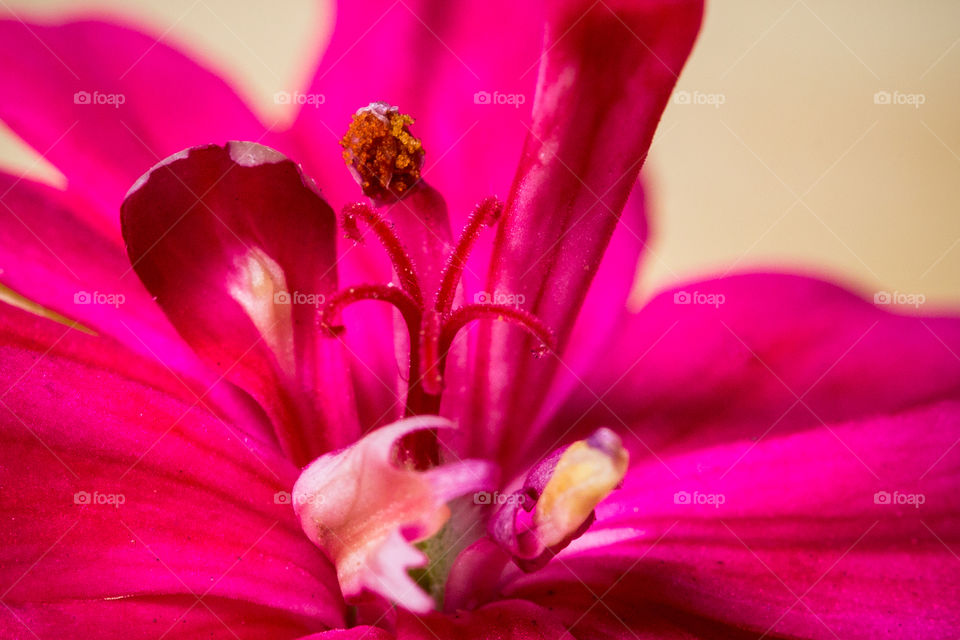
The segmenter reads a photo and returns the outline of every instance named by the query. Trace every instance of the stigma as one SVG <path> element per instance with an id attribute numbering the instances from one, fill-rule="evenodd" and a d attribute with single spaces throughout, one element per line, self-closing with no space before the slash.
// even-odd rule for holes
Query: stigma
<path id="1" fill-rule="evenodd" d="M 447 357 L 455 337 L 470 323 L 484 319 L 502 321 L 518 326 L 528 332 L 536 342 L 531 354 L 538 358 L 555 349 L 556 341 L 552 330 L 533 315 L 517 307 L 505 304 L 471 303 L 455 306 L 456 296 L 471 249 L 483 229 L 496 226 L 504 204 L 495 198 L 489 197 L 480 202 L 468 218 L 459 239 L 446 260 L 437 288 L 432 294 L 425 290 L 422 278 L 418 275 L 417 268 L 391 223 L 367 204 L 355 203 L 344 208 L 342 224 L 347 237 L 358 241 L 364 236 L 360 227 L 365 227 L 381 244 L 392 262 L 399 286 L 393 283 L 356 285 L 340 291 L 330 297 L 320 311 L 320 325 L 334 336 L 343 330 L 341 312 L 346 306 L 364 300 L 377 300 L 394 306 L 407 326 L 410 348 L 409 386 L 407 392 L 406 416 L 439 413 Z"/>
<path id="2" fill-rule="evenodd" d="M 421 141 L 410 132 L 409 126 L 415 122 L 411 116 L 399 112 L 398 108 L 383 102 L 375 102 L 356 111 L 349 128 L 339 144 L 344 148 L 343 158 L 366 196 L 381 201 L 402 197 L 420 182 L 424 151 Z"/>

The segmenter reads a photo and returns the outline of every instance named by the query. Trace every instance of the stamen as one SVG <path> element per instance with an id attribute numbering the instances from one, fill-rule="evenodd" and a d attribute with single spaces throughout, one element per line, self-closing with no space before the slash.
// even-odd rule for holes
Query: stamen
<path id="1" fill-rule="evenodd" d="M 415 269 L 400 240 L 390 225 L 376 212 L 370 207 L 363 203 L 354 203 L 344 208 L 342 225 L 348 238 L 359 242 L 363 240 L 358 225 L 358 220 L 364 221 L 377 237 L 389 256 L 402 287 L 414 300 L 418 306 L 423 306 L 423 297 Z"/>
<path id="2" fill-rule="evenodd" d="M 378 300 L 391 304 L 399 310 L 410 328 L 419 325 L 422 305 L 401 289 L 391 284 L 382 285 L 363 284 L 341 290 L 333 294 L 321 309 L 319 316 L 320 326 L 335 334 L 343 331 L 343 326 L 340 320 L 340 314 L 343 308 L 353 303 L 365 300 Z"/>
<path id="3" fill-rule="evenodd" d="M 424 152 L 421 142 L 408 130 L 414 120 L 387 103 L 375 102 L 357 111 L 346 134 L 340 143 L 348 166 L 372 204 L 357 203 L 344 207 L 342 224 L 348 238 L 362 242 L 360 223 L 367 225 L 385 249 L 399 280 L 399 288 L 370 285 L 357 286 L 332 296 L 320 315 L 321 325 L 333 334 L 343 329 L 339 316 L 342 308 L 359 300 L 374 299 L 391 303 L 399 310 L 407 326 L 410 343 L 406 412 L 408 416 L 435 413 L 440 409 L 446 360 L 455 338 L 463 327 L 474 320 L 497 319 L 520 325 L 541 342 L 532 352 L 538 358 L 555 347 L 555 339 L 551 330 L 531 314 L 518 308 L 499 304 L 468 305 L 453 311 L 455 299 L 470 253 L 483 229 L 496 226 L 505 205 L 495 197 L 488 197 L 479 202 L 471 213 L 453 250 L 447 256 L 449 238 L 445 205 L 436 193 L 426 185 L 420 185 Z M 408 251 L 388 217 L 376 210 L 391 211 L 393 204 L 416 188 L 415 197 L 402 202 L 409 210 L 422 195 L 428 212 L 438 218 L 418 220 L 431 234 L 415 232 L 414 253 Z M 436 445 L 426 442 L 416 447 L 415 468 L 420 468 L 421 452 L 435 453 Z M 424 281 L 432 289 L 437 286 L 433 299 L 425 300 Z M 432 225 L 442 224 L 443 230 L 436 244 L 430 236 L 438 236 Z M 416 273 L 414 257 L 421 265 L 421 274 Z M 439 201 L 440 207 L 434 212 L 433 200 Z"/>
<path id="4" fill-rule="evenodd" d="M 505 305 L 493 304 L 471 304 L 459 308 L 450 315 L 444 325 L 440 341 L 440 354 L 446 354 L 449 350 L 453 340 L 457 334 L 464 326 L 473 321 L 483 319 L 491 319 L 505 321 L 515 324 L 525 329 L 542 343 L 539 347 L 532 352 L 534 356 L 539 357 L 556 348 L 555 337 L 551 329 L 544 324 L 535 316 L 519 308 Z"/>
<path id="5" fill-rule="evenodd" d="M 472 247 L 484 227 L 495 227 L 503 210 L 503 203 L 495 197 L 486 198 L 478 204 L 467 220 L 458 242 L 448 259 L 442 275 L 441 282 L 437 295 L 435 309 L 441 313 L 447 313 L 451 310 L 455 295 L 457 286 L 460 280 Z"/>
<path id="6" fill-rule="evenodd" d="M 340 143 L 344 148 L 343 157 L 366 195 L 377 200 L 403 197 L 419 180 L 423 162 L 424 152 L 421 142 L 410 133 L 409 126 L 415 121 L 408 115 L 400 114 L 397 108 L 383 102 L 375 102 L 357 111 L 347 132 Z"/>

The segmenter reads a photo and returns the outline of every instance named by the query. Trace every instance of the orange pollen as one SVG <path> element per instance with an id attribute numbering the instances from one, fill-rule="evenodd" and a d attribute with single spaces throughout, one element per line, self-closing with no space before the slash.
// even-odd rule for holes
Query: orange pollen
<path id="1" fill-rule="evenodd" d="M 409 127 L 415 120 L 408 115 L 399 113 L 397 108 L 382 102 L 376 102 L 357 111 L 346 134 L 340 142 L 344 149 L 343 156 L 366 196 L 380 200 L 386 200 L 391 196 L 400 198 L 416 185 L 420 178 L 424 152 L 421 141 L 410 133 Z"/>

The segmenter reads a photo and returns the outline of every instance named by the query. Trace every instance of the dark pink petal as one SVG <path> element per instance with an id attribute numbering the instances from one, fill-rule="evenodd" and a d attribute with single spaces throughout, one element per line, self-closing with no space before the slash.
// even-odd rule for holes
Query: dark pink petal
<path id="1" fill-rule="evenodd" d="M 370 626 L 361 626 L 348 629 L 341 629 L 328 631 L 301 637 L 299 640 L 392 640 L 396 637 L 392 634 L 379 628 Z"/>
<path id="2" fill-rule="evenodd" d="M 559 437 L 578 438 L 600 423 L 632 430 L 624 440 L 635 456 L 645 457 L 675 449 L 689 449 L 732 440 L 746 440 L 818 427 L 822 424 L 891 413 L 956 393 L 960 385 L 960 319 L 894 314 L 830 283 L 805 277 L 773 274 L 753 274 L 691 283 L 657 296 L 636 313 L 624 315 L 591 371 L 582 372 L 577 392 L 543 435 L 539 446 L 548 447 Z"/>
<path id="3" fill-rule="evenodd" d="M 0 192 L 5 194 L 0 204 L 0 253 L 4 267 L 0 274 L 0 281 L 15 291 L 47 308 L 121 341 L 132 342 L 131 347 L 137 350 L 135 334 L 164 357 L 167 364 L 178 370 L 185 370 L 192 355 L 132 270 L 119 234 L 115 236 L 96 228 L 86 220 L 81 207 L 72 202 L 65 193 L 41 184 L 0 172 Z M 112 304 L 105 298 L 99 304 L 94 293 L 112 296 Z"/>
<path id="4" fill-rule="evenodd" d="M 579 387 L 578 377 L 596 362 L 597 354 L 602 348 L 620 320 L 637 280 L 636 268 L 646 254 L 649 234 L 647 201 L 643 185 L 639 181 L 632 190 L 616 227 L 582 305 L 563 355 L 563 362 L 551 387 L 551 400 L 558 402 L 573 388 Z M 548 406 L 542 411 L 549 415 L 552 408 Z"/>
<path id="5" fill-rule="evenodd" d="M 0 203 L 0 283 L 29 299 L 101 335 L 108 336 L 147 357 L 161 362 L 191 386 L 181 385 L 181 391 L 192 389 L 204 398 L 204 404 L 224 411 L 250 431 L 266 437 L 272 430 L 248 397 L 202 364 L 193 351 L 178 334 L 131 268 L 118 233 L 114 242 L 110 232 L 98 230 L 78 211 L 79 205 L 62 192 L 43 185 L 0 173 L 0 193 L 6 194 Z"/>
<path id="6" fill-rule="evenodd" d="M 217 640 L 259 640 L 265 638 L 294 638 L 319 625 L 309 619 L 257 604 L 207 595 L 200 601 L 184 589 L 185 595 L 139 596 L 93 599 L 73 598 L 52 602 L 29 603 L 0 609 L 0 638 L 48 638 L 91 637 L 104 640 L 180 640 L 208 639 Z M 379 636 L 371 635 L 366 640 L 377 640 Z M 203 595 L 202 590 L 196 590 L 197 597 Z"/>
<path id="7" fill-rule="evenodd" d="M 465 609 L 474 609 L 485 603 L 495 601 L 498 597 L 501 584 L 501 577 L 508 568 L 513 571 L 511 555 L 489 536 L 484 536 L 460 552 L 452 564 L 444 590 L 444 609 L 450 611 Z"/>
<path id="8" fill-rule="evenodd" d="M 9 20 L 0 21 L 0 80 L 5 96 L 0 105 L 0 119 L 66 175 L 72 193 L 91 202 L 103 228 L 117 229 L 116 213 L 128 188 L 147 168 L 176 151 L 203 141 L 235 139 L 262 140 L 266 130 L 221 79 L 158 39 L 115 25 L 97 22 L 82 22 L 50 27 Z"/>
<path id="9" fill-rule="evenodd" d="M 454 614 L 436 613 L 422 617 L 403 610 L 399 615 L 396 635 L 399 640 L 480 640 L 494 638 L 506 640 L 531 640 L 569 638 L 553 614 L 545 608 L 523 601 L 502 601 L 474 611 L 460 611 Z"/>
<path id="10" fill-rule="evenodd" d="M 438 613 L 422 616 L 403 610 L 399 611 L 397 631 L 393 634 L 374 627 L 357 627 L 346 630 L 330 631 L 309 636 L 299 640 L 486 640 L 495 638 L 499 640 L 553 640 L 572 637 L 557 623 L 550 611 L 529 602 L 516 600 L 493 604 L 476 611 L 460 611 L 448 614 Z"/>
<path id="11" fill-rule="evenodd" d="M 635 271 L 630 267 L 637 264 L 646 248 L 648 233 L 646 203 L 642 187 L 638 182 L 625 206 L 621 222 L 616 229 L 583 305 L 562 358 L 562 365 L 556 368 L 550 390 L 536 420 L 523 429 L 524 436 L 533 441 L 535 435 L 550 427 L 551 420 L 570 395 L 583 387 L 580 378 L 596 364 L 597 355 L 606 345 L 622 316 L 635 281 Z M 509 458 L 507 475 L 524 472 L 530 461 L 523 456 L 530 452 L 522 446 L 520 437 L 516 433 L 504 439 L 485 425 L 476 425 L 469 435 L 473 440 L 465 445 L 468 451 L 494 452 L 493 446 L 499 442 L 504 448 L 495 456 L 503 462 Z M 469 378 L 463 376 L 459 385 L 448 384 L 445 394 L 444 414 L 456 420 L 469 420 L 470 406 L 467 399 L 472 391 Z M 472 268 L 464 274 L 467 281 L 466 299 L 471 302 L 481 288 Z M 555 438 L 544 447 L 554 450 L 560 442 Z M 478 334 L 478 328 L 473 328 L 471 333 Z M 522 309 L 530 302 L 524 299 Z"/>
<path id="12" fill-rule="evenodd" d="M 554 330 L 563 349 L 647 151 L 654 130 L 699 28 L 702 9 L 700 1 L 649 1 L 613 3 L 563 2 L 551 10 L 532 126 L 498 234 L 488 284 L 488 289 L 525 295 L 529 310 Z M 500 327 L 487 329 L 480 339 L 487 360 L 479 362 L 475 410 L 478 423 L 498 434 L 505 424 L 526 424 L 532 421 L 557 363 L 529 358 L 534 343 L 519 332 Z"/>
<path id="13" fill-rule="evenodd" d="M 393 317 L 394 308 L 381 302 L 366 301 L 354 305 L 344 310 L 343 317 L 346 330 L 335 338 L 343 344 L 349 359 L 349 369 L 357 402 L 357 418 L 364 432 L 400 419 L 404 414 L 408 350 L 397 352 L 395 348 L 397 333 L 406 334 L 407 330 L 403 323 Z M 390 276 L 386 275 L 384 280 L 389 281 Z"/>
<path id="14" fill-rule="evenodd" d="M 946 401 L 913 408 L 897 414 L 829 424 L 802 433 L 772 436 L 759 442 L 740 441 L 643 461 L 629 472 L 624 488 L 599 507 L 595 527 L 544 570 L 514 583 L 505 593 L 551 606 L 562 620 L 575 619 L 594 599 L 591 588 L 613 612 L 628 620 L 638 601 L 679 616 L 704 617 L 718 621 L 716 636 L 727 625 L 777 637 L 830 638 L 924 637 L 955 638 L 960 625 L 956 603 L 960 595 L 957 551 L 960 547 L 960 498 L 956 489 L 960 475 L 960 402 Z"/>
<path id="15" fill-rule="evenodd" d="M 0 309 L 3 344 L 0 348 L 0 487 L 0 504 L 6 521 L 0 531 L 0 582 L 5 606 L 0 612 L 0 637 L 64 636 L 69 635 L 112 638 L 157 637 L 169 629 L 174 636 L 257 637 L 273 634 L 296 635 L 342 625 L 343 605 L 332 568 L 303 536 L 287 497 L 298 472 L 275 445 L 249 438 L 193 403 L 164 390 L 181 386 L 163 367 L 102 338 L 96 338 L 4 305 Z"/>
<path id="16" fill-rule="evenodd" d="M 231 142 L 223 147 L 213 145 L 180 152 L 153 168 L 134 185 L 122 208 L 123 231 L 133 268 L 184 339 L 217 371 L 258 399 L 273 420 L 284 449 L 300 465 L 323 452 L 352 441 L 357 434 L 347 373 L 339 343 L 323 336 L 317 322 L 320 308 L 337 287 L 334 236 L 337 224 L 333 213 L 295 164 L 272 149 L 251 143 Z"/>
<path id="17" fill-rule="evenodd" d="M 324 184 L 325 193 L 336 208 L 358 198 L 360 192 L 340 158 L 338 140 L 346 130 L 353 112 L 375 100 L 384 100 L 417 119 L 411 130 L 422 139 L 427 153 L 424 176 L 448 201 L 455 231 L 475 203 L 487 195 L 505 195 L 519 157 L 532 101 L 543 26 L 541 2 L 526 3 L 523 12 L 507 1 L 468 0 L 451 5 L 440 0 L 414 0 L 398 2 L 376 0 L 368 3 L 338 3 L 333 38 L 321 61 L 309 91 L 325 97 L 321 107 L 304 106 L 295 127 L 312 173 L 329 177 Z M 475 101 L 476 92 L 522 95 L 523 104 L 495 105 Z"/>
<path id="18" fill-rule="evenodd" d="M 631 267 L 638 264 L 647 249 L 648 230 L 646 202 L 642 185 L 638 183 L 632 191 L 616 228 L 583 304 L 566 347 L 555 370 L 548 394 L 536 420 L 524 429 L 522 438 L 517 435 L 500 439 L 501 450 L 496 454 L 499 459 L 511 458 L 514 464 L 520 464 L 531 451 L 525 443 L 537 441 L 537 436 L 545 431 L 551 439 L 542 446 L 552 449 L 557 447 L 559 434 L 550 430 L 557 411 L 572 395 L 583 391 L 582 377 L 597 364 L 599 354 L 604 354 L 611 336 L 616 335 L 636 279 L 636 271 Z M 481 428 L 474 438 L 487 439 L 497 435 Z M 591 423 L 588 428 L 595 428 L 597 423 Z M 477 446 L 482 446 L 482 442 L 478 440 Z"/>

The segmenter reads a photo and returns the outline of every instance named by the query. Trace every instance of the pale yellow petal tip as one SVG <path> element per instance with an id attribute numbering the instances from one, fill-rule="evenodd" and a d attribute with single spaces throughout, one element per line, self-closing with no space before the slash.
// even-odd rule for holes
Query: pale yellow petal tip
<path id="1" fill-rule="evenodd" d="M 540 543 L 545 547 L 550 547 L 563 541 L 584 523 L 597 505 L 621 483 L 628 467 L 629 455 L 618 436 L 611 430 L 602 428 L 586 439 L 574 443 L 561 456 L 551 477 L 538 500 L 533 519 Z"/>

